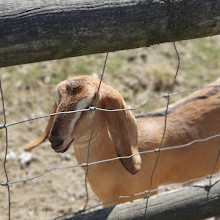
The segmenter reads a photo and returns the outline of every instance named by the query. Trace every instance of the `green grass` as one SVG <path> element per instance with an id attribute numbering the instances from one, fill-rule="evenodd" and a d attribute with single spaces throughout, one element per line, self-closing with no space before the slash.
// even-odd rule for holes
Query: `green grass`
<path id="1" fill-rule="evenodd" d="M 101 74 L 103 67 L 105 58 L 105 54 L 99 54 L 95 55 L 91 55 L 72 58 L 68 58 L 60 60 L 49 61 L 37 63 L 18 66 L 9 67 L 0 69 L 0 74 L 6 73 L 13 77 L 13 80 L 16 81 L 20 80 L 24 84 L 32 83 L 33 84 L 44 76 L 50 76 L 52 84 L 56 84 L 65 79 L 69 76 L 78 75 L 86 75 L 94 73 Z M 111 58 L 107 66 L 108 74 L 113 75 L 117 73 L 117 70 L 121 68 L 127 60 L 123 58 L 126 57 L 126 52 L 119 52 L 111 55 L 110 54 Z"/>
<path id="2" fill-rule="evenodd" d="M 202 38 L 204 39 L 199 39 L 195 41 L 195 45 L 191 51 L 192 55 L 192 59 L 191 59 L 186 67 L 186 71 L 188 72 L 185 79 L 187 81 L 191 81 L 194 86 L 200 86 L 205 84 L 208 82 L 216 80 L 220 73 L 219 71 L 220 67 L 220 49 L 218 45 L 216 45 L 216 41 L 213 40 L 215 39 L 209 38 Z"/>

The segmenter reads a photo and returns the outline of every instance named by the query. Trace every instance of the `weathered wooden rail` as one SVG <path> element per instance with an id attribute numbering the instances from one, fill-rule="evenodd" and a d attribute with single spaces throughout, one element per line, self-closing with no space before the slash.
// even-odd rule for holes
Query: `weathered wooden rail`
<path id="1" fill-rule="evenodd" d="M 27 0 L 0 0 L 0 67 L 68 57 L 99 53 L 148 46 L 155 44 L 216 35 L 220 34 L 220 0 L 111 0 L 65 0 L 61 1 L 57 0 L 46 0 L 48 1 L 35 0 L 31 1 Z"/>
<path id="2" fill-rule="evenodd" d="M 139 219 L 144 220 L 199 220 L 214 216 L 220 215 L 220 182 L 219 177 L 211 179 L 211 186 L 209 180 L 207 180 L 188 186 L 156 195 L 149 198 L 147 208 L 146 210 L 147 199 L 140 199 L 129 202 L 100 210 L 86 214 L 70 218 L 65 218 L 65 220 L 133 220 Z"/>

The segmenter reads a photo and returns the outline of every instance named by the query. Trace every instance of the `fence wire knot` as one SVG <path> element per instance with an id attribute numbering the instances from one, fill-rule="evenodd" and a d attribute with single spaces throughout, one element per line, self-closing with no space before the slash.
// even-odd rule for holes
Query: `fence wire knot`
<path id="1" fill-rule="evenodd" d="M 166 98 L 168 99 L 170 96 L 170 94 L 168 93 L 166 94 L 165 94 L 161 97 Z"/>
<path id="2" fill-rule="evenodd" d="M 0 124 L 0 129 L 3 129 L 7 127 L 7 125 L 6 124 L 2 124 L 1 126 Z"/>
<path id="3" fill-rule="evenodd" d="M 5 186 L 9 185 L 8 182 L 2 182 L 4 183 L 0 183 L 1 186 Z"/>
<path id="4" fill-rule="evenodd" d="M 88 167 L 88 163 L 83 163 L 82 162 L 81 167 Z"/>
<path id="5" fill-rule="evenodd" d="M 151 192 L 150 190 L 146 190 L 145 192 L 148 196 Z"/>
<path id="6" fill-rule="evenodd" d="M 162 149 L 158 148 L 153 150 L 155 151 L 153 152 L 157 153 L 161 151 L 161 150 Z"/>
<path id="7" fill-rule="evenodd" d="M 95 111 L 96 109 L 96 107 L 94 106 L 90 106 L 89 109 L 91 111 Z"/>
<path id="8" fill-rule="evenodd" d="M 80 214 L 86 211 L 84 208 L 79 210 L 78 211 L 79 215 Z"/>

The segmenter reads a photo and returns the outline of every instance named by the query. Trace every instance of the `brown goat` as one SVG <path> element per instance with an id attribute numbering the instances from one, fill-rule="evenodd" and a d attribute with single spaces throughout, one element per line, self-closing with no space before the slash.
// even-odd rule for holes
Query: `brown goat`
<path id="1" fill-rule="evenodd" d="M 142 117 L 137 117 L 136 120 L 130 110 L 125 111 L 111 112 L 97 111 L 97 116 L 90 148 L 89 162 L 93 162 L 113 158 L 119 156 L 127 156 L 135 153 L 158 148 L 161 142 L 164 130 L 164 117 L 162 112 Z M 203 139 L 220 133 L 220 80 L 208 87 L 198 91 L 186 98 L 171 106 L 167 118 L 167 126 L 162 148 L 185 144 L 197 139 Z M 148 153 L 146 154 L 136 155 L 128 159 L 122 159 L 89 166 L 88 179 L 90 184 L 94 192 L 102 202 L 107 202 L 113 200 L 119 196 L 130 195 L 148 190 L 150 185 L 150 180 L 157 156 L 157 153 Z M 185 148 L 166 151 L 161 151 L 160 157 L 157 166 L 153 179 L 152 189 L 158 188 L 161 185 L 180 182 L 207 175 L 209 175 L 213 168 L 220 148 L 220 138 L 214 138 L 207 141 L 195 143 Z M 39 144 L 48 137 L 53 149 L 57 152 L 65 152 L 73 143 L 75 151 L 76 158 L 79 164 L 87 162 L 88 144 L 94 119 L 95 111 L 87 111 L 68 114 L 62 114 L 51 117 L 44 133 L 36 140 L 26 146 L 25 149 L 29 150 Z M 53 108 L 52 112 L 61 112 L 87 108 L 94 105 L 97 91 L 99 83 L 99 79 L 89 76 L 81 76 L 77 77 L 72 77 L 58 84 L 57 89 L 57 100 Z M 128 107 L 119 93 L 111 87 L 103 83 L 98 96 L 97 107 L 105 109 L 123 109 Z M 134 199 L 120 199 L 108 205 L 113 205 Z M 219 160 L 215 172 L 219 170 L 220 164 Z"/>

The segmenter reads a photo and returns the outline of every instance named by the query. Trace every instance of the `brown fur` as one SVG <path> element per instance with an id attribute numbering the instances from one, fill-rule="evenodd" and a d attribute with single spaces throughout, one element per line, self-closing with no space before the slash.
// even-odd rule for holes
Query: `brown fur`
<path id="1" fill-rule="evenodd" d="M 156 115 L 151 115 L 135 119 L 130 111 L 112 112 L 108 112 L 98 111 L 94 132 L 90 148 L 89 162 L 93 162 L 131 154 L 152 149 L 158 148 L 160 144 L 164 128 L 164 116 Z M 171 111 L 167 117 L 167 126 L 166 133 L 162 147 L 168 147 L 185 144 L 197 139 L 202 139 L 220 133 L 220 80 L 212 84 L 215 86 L 198 91 L 186 98 Z M 88 174 L 88 179 L 93 190 L 102 202 L 110 201 L 122 195 L 130 195 L 147 190 L 150 184 L 150 178 L 156 161 L 157 153 L 141 154 L 141 160 L 138 155 L 129 159 L 117 160 L 90 166 Z M 220 147 L 220 138 L 216 138 L 205 142 L 195 143 L 188 147 L 174 150 L 162 151 L 158 163 L 153 180 L 153 189 L 157 188 L 161 185 L 180 182 L 210 174 L 214 166 Z M 56 115 L 53 120 L 52 116 L 41 141 L 34 142 L 28 145 L 25 149 L 30 149 L 38 144 L 45 139 L 48 134 L 53 147 L 58 152 L 63 152 L 68 144 L 74 139 L 73 143 L 75 151 L 75 155 L 79 164 L 87 162 L 88 143 L 91 131 L 94 116 L 94 112 L 85 112 L 80 115 L 72 131 L 68 131 L 70 122 L 77 115 Z M 86 76 L 70 78 L 58 87 L 59 97 L 59 101 L 57 111 L 76 110 L 77 103 L 85 97 L 92 97 L 91 105 L 94 104 L 95 96 L 98 86 L 99 80 L 93 77 Z M 107 109 L 126 108 L 126 104 L 118 92 L 111 87 L 102 83 L 100 93 L 98 99 L 98 107 Z M 57 139 L 68 139 L 66 143 L 56 147 Z M 121 199 L 108 205 L 113 205 L 134 199 L 139 197 L 128 199 Z M 68 83 L 69 79 L 76 80 L 76 85 Z M 219 171 L 220 165 L 220 160 L 215 171 Z"/>

